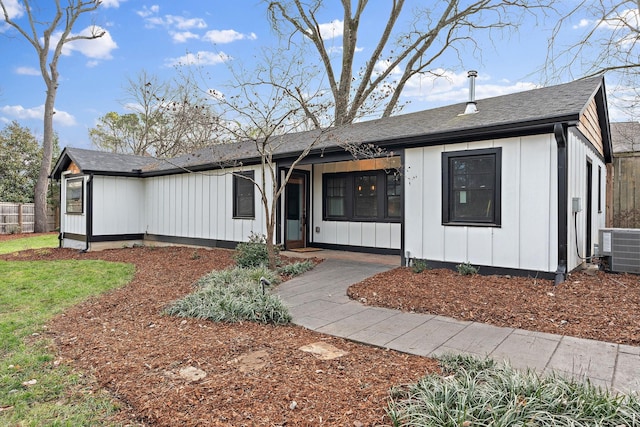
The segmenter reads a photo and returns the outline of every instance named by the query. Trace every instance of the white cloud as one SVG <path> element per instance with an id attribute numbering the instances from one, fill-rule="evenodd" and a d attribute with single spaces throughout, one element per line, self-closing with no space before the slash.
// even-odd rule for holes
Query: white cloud
<path id="1" fill-rule="evenodd" d="M 434 103 L 440 105 L 445 105 L 467 101 L 469 94 L 468 89 L 469 85 L 466 71 L 458 73 L 440 69 L 434 70 L 433 74 L 417 75 L 410 79 L 405 86 L 402 96 L 406 98 L 411 98 L 415 100 Z M 497 84 L 489 82 L 491 78 L 480 75 L 476 81 L 475 91 L 477 99 L 481 99 L 534 89 L 540 86 L 530 82 L 514 82 L 502 81 Z"/>
<path id="2" fill-rule="evenodd" d="M 89 40 L 85 39 L 76 40 L 65 44 L 62 51 L 63 55 L 69 56 L 75 51 L 80 53 L 85 56 L 96 60 L 101 59 L 112 59 L 111 51 L 118 47 L 112 38 L 109 32 L 101 27 L 97 26 L 90 26 L 83 29 L 79 34 L 72 34 L 69 36 L 90 36 L 96 32 L 104 31 L 104 35 L 98 38 Z M 61 32 L 57 32 L 51 36 L 51 49 L 54 49 L 60 37 Z"/>
<path id="3" fill-rule="evenodd" d="M 203 36 L 203 40 L 218 44 L 222 44 L 234 42 L 234 41 L 247 39 L 250 40 L 256 40 L 257 36 L 255 33 L 243 34 L 231 29 L 227 30 L 210 30 Z"/>
<path id="4" fill-rule="evenodd" d="M 199 29 L 203 29 L 207 27 L 206 22 L 201 18 L 186 18 L 182 16 L 175 15 L 155 16 L 148 15 L 145 19 L 148 28 L 152 28 L 157 26 L 174 29 L 182 30 Z"/>
<path id="5" fill-rule="evenodd" d="M 376 63 L 374 67 L 374 73 L 378 75 L 379 75 L 385 72 L 391 65 L 391 61 L 387 60 L 381 60 Z M 395 66 L 393 70 L 390 72 L 390 76 L 399 76 L 402 74 L 402 70 L 397 66 Z"/>
<path id="6" fill-rule="evenodd" d="M 4 0 L 3 2 L 7 10 L 7 13 L 10 19 L 14 19 L 19 18 L 24 14 L 24 8 L 21 3 L 18 2 L 18 0 Z M 0 10 L 0 34 L 5 32 L 12 28 L 10 25 L 5 22 L 4 17 Z"/>
<path id="7" fill-rule="evenodd" d="M 16 74 L 23 75 L 38 76 L 42 75 L 41 74 L 39 70 L 32 67 L 26 67 L 22 66 L 24 67 L 17 67 L 15 70 Z"/>
<path id="8" fill-rule="evenodd" d="M 611 17 L 607 19 L 602 20 L 599 25 L 599 28 L 611 30 L 615 31 L 616 30 L 624 29 L 627 27 L 637 28 L 640 24 L 640 10 L 637 8 L 620 11 L 620 13 Z"/>
<path id="9" fill-rule="evenodd" d="M 587 27 L 591 25 L 593 21 L 586 19 L 585 20 L 584 18 L 580 20 L 578 24 L 575 25 L 571 28 L 576 29 L 581 29 Z"/>
<path id="10" fill-rule="evenodd" d="M 106 8 L 119 8 L 121 2 L 122 3 L 126 1 L 127 0 L 102 0 L 102 2 L 101 4 Z"/>
<path id="11" fill-rule="evenodd" d="M 189 31 L 179 32 L 172 32 L 170 31 L 169 33 L 175 43 L 184 43 L 188 41 L 190 39 L 198 39 L 199 37 L 198 35 L 193 33 Z"/>
<path id="12" fill-rule="evenodd" d="M 216 65 L 225 62 L 233 58 L 222 52 L 217 53 L 208 51 L 200 51 L 194 54 L 192 53 L 187 53 L 187 54 L 177 58 L 171 58 L 165 61 L 165 66 L 184 65 Z"/>
<path id="13" fill-rule="evenodd" d="M 3 2 L 7 10 L 8 15 L 10 19 L 19 18 L 24 14 L 24 8 L 21 3 L 16 0 L 4 0 Z"/>
<path id="14" fill-rule="evenodd" d="M 210 89 L 206 92 L 208 92 L 208 94 L 211 98 L 216 100 L 220 100 L 220 101 L 225 99 L 224 93 L 220 91 L 215 89 Z"/>
<path id="15" fill-rule="evenodd" d="M 158 5 L 152 5 L 151 7 L 143 6 L 143 9 L 139 11 L 136 11 L 137 14 L 142 17 L 145 18 L 158 13 L 160 9 Z"/>
<path id="16" fill-rule="evenodd" d="M 342 20 L 337 19 L 328 23 L 324 23 L 319 25 L 321 37 L 325 40 L 340 37 L 343 35 L 343 26 L 344 24 Z"/>
<path id="17" fill-rule="evenodd" d="M 30 108 L 25 108 L 19 105 L 11 106 L 7 105 L 0 108 L 0 113 L 9 117 L 12 119 L 26 120 L 33 119 L 37 119 L 42 120 L 44 115 L 44 105 Z M 66 112 L 56 109 L 53 118 L 55 124 L 63 126 L 74 126 L 77 124 L 74 116 Z"/>

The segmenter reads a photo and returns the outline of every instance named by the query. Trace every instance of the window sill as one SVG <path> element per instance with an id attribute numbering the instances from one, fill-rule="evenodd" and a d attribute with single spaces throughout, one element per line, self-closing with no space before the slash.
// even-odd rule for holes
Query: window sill
<path id="1" fill-rule="evenodd" d="M 382 218 L 338 218 L 324 217 L 322 220 L 325 222 L 341 222 L 364 223 L 401 223 L 401 218 L 396 219 Z"/>
<path id="2" fill-rule="evenodd" d="M 452 226 L 475 227 L 482 227 L 501 228 L 501 224 L 499 223 L 495 223 L 475 222 L 443 222 L 442 225 L 445 226 Z"/>

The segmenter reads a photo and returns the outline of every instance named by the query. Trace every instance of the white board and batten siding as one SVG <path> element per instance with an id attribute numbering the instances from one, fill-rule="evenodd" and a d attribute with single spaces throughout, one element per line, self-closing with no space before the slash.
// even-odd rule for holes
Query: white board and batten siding
<path id="1" fill-rule="evenodd" d="M 258 189 L 255 189 L 255 217 L 251 219 L 233 218 L 233 175 L 234 169 L 164 176 L 145 178 L 145 186 L 144 207 L 146 211 L 146 222 L 140 232 L 157 235 L 240 242 L 247 240 L 251 233 L 266 234 L 266 228 L 264 210 Z M 245 166 L 244 171 L 255 170 L 255 178 L 258 182 L 262 179 L 259 167 L 251 168 Z M 267 188 L 270 188 L 271 180 L 267 175 Z"/>
<path id="2" fill-rule="evenodd" d="M 401 223 L 382 222 L 327 221 L 323 219 L 323 174 L 328 173 L 343 172 L 359 170 L 378 170 L 382 167 L 372 160 L 354 161 L 315 165 L 313 169 L 312 183 L 313 203 L 313 225 L 311 230 L 312 242 L 335 245 L 390 249 L 401 249 Z M 381 159 L 377 162 L 385 161 Z"/>
<path id="3" fill-rule="evenodd" d="M 586 244 L 587 208 L 587 162 L 591 162 L 592 168 L 591 186 L 592 190 L 591 221 L 591 244 L 590 253 L 594 255 L 594 245 L 598 243 L 599 235 L 598 230 L 605 227 L 606 213 L 606 166 L 598 154 L 577 135 L 575 130 L 570 130 L 568 134 L 568 159 L 569 163 L 568 190 L 569 205 L 568 214 L 568 267 L 569 271 L 583 263 L 587 250 Z M 581 210 L 576 215 L 572 211 L 572 198 L 579 198 Z M 602 142 L 593 144 L 597 149 L 601 149 Z M 600 196 L 600 210 L 598 210 L 598 196 Z M 598 181 L 598 168 L 600 168 L 600 181 Z"/>
<path id="4" fill-rule="evenodd" d="M 93 234 L 97 236 L 125 234 L 138 234 L 143 232 L 145 214 L 144 195 L 144 180 L 139 178 L 103 176 L 95 175 L 92 179 L 93 207 Z"/>
<path id="5" fill-rule="evenodd" d="M 408 251 L 411 258 L 454 263 L 468 262 L 475 265 L 553 272 L 557 267 L 557 151 L 554 135 L 531 136 L 467 143 L 405 149 L 404 181 L 405 201 L 405 256 Z M 502 147 L 501 176 L 501 223 L 500 227 L 442 225 L 442 152 L 493 148 Z"/>

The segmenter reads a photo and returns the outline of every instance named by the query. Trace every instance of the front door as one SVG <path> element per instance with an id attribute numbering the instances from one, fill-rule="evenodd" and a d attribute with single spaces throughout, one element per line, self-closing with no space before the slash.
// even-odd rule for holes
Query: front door
<path id="1" fill-rule="evenodd" d="M 302 248 L 306 247 L 306 176 L 303 174 L 293 174 L 286 186 L 285 191 L 285 248 L 288 249 Z"/>

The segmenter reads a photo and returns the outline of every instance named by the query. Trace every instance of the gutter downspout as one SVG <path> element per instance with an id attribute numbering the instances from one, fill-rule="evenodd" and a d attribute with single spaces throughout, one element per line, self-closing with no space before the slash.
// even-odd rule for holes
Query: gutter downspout
<path id="1" fill-rule="evenodd" d="M 568 163 L 567 146 L 566 129 L 564 125 L 557 122 L 554 126 L 554 134 L 557 145 L 557 157 L 558 187 L 557 191 L 558 215 L 558 265 L 555 274 L 555 286 L 565 281 L 567 270 L 567 256 L 568 252 L 567 245 L 567 238 L 568 222 L 567 218 L 568 212 L 567 200 L 568 196 Z"/>
<path id="2" fill-rule="evenodd" d="M 85 249 L 81 252 L 86 253 L 90 248 L 90 244 L 92 235 L 93 223 L 93 213 L 92 192 L 92 188 L 93 174 L 90 174 L 86 184 L 86 244 Z"/>

